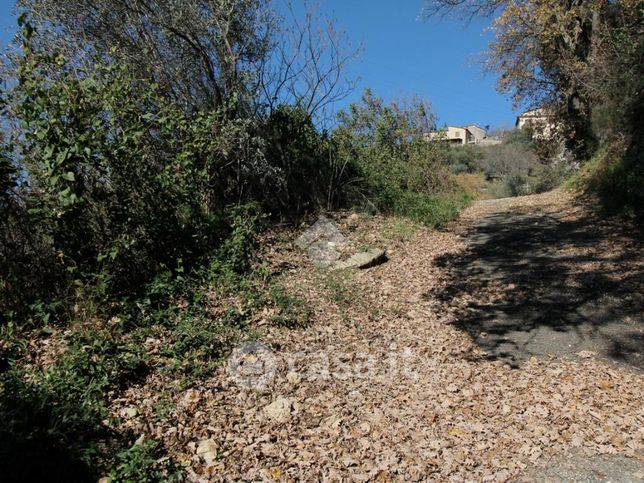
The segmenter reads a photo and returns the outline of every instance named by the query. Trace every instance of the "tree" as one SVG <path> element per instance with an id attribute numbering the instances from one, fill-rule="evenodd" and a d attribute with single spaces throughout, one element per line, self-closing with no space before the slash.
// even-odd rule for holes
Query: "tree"
<path id="1" fill-rule="evenodd" d="M 352 104 L 339 115 L 339 127 L 333 132 L 333 137 L 339 148 L 339 156 L 354 160 L 359 165 L 372 192 L 384 194 L 406 190 L 422 193 L 435 193 L 445 188 L 448 183 L 445 173 L 445 158 L 444 147 L 439 143 L 428 143 L 425 137 L 427 132 L 435 128 L 435 117 L 428 103 L 418 98 L 394 101 L 387 104 L 368 88 L 358 103 Z"/>
<path id="2" fill-rule="evenodd" d="M 2 208 L 5 202 L 11 198 L 14 189 L 16 185 L 17 171 L 9 155 L 4 139 L 0 135 L 0 208 Z"/>
<path id="3" fill-rule="evenodd" d="M 292 104 L 307 112 L 311 116 L 324 117 L 324 111 L 326 107 L 344 98 L 354 90 L 356 84 L 354 80 L 345 78 L 343 74 L 347 66 L 360 55 L 361 46 L 353 47 L 342 30 L 338 29 L 334 18 L 319 16 L 314 9 L 305 4 L 304 18 L 300 20 L 292 4 L 287 4 L 288 17 L 282 20 L 282 26 L 278 34 L 280 41 L 276 43 L 273 54 L 262 63 L 259 88 L 263 103 L 271 114 L 282 105 Z"/>
<path id="4" fill-rule="evenodd" d="M 639 20 L 641 26 L 641 10 L 637 11 L 636 2 L 631 0 L 474 0 L 428 0 L 425 13 L 431 15 L 455 14 L 461 18 L 469 19 L 478 15 L 490 16 L 497 14 L 492 26 L 496 36 L 489 48 L 486 68 L 499 74 L 498 89 L 511 95 L 516 104 L 550 105 L 558 114 L 566 129 L 570 144 L 579 157 L 586 158 L 591 154 L 596 144 L 596 134 L 592 127 L 593 109 L 597 102 L 597 92 L 592 91 L 589 73 L 606 64 L 606 59 L 601 60 L 598 54 L 604 39 L 613 35 L 616 18 Z"/>
<path id="5" fill-rule="evenodd" d="M 168 98 L 181 105 L 190 113 L 205 109 L 224 111 L 230 117 L 270 114 L 282 104 L 296 104 L 312 115 L 331 103 L 345 97 L 355 85 L 344 77 L 345 67 L 359 54 L 360 48 L 353 49 L 342 31 L 337 28 L 334 19 L 317 16 L 313 9 L 307 7 L 302 18 L 289 6 L 285 16 L 280 16 L 269 0 L 82 0 L 75 2 L 61 2 L 57 0 L 18 0 L 19 7 L 25 11 L 36 28 L 41 43 L 74 59 L 80 73 L 91 69 L 97 56 L 125 66 L 135 78 L 147 80 L 158 85 Z"/>
<path id="6" fill-rule="evenodd" d="M 28 12 L 30 19 L 36 26 L 42 42 L 68 54 L 74 54 L 77 63 L 92 64 L 95 56 L 107 57 L 127 66 L 131 75 L 157 83 L 169 98 L 191 110 L 208 108 L 236 110 L 242 108 L 241 101 L 255 91 L 258 80 L 255 66 L 269 54 L 276 18 L 265 0 L 81 0 L 73 2 L 60 2 L 56 0 L 18 0 L 18 6 Z"/>

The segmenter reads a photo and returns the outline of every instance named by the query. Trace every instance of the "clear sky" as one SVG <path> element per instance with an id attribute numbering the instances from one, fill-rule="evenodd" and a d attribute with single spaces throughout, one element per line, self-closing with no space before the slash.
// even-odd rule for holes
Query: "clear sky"
<path id="1" fill-rule="evenodd" d="M 512 109 L 511 102 L 495 91 L 495 77 L 482 74 L 480 64 L 481 55 L 491 38 L 491 34 L 485 31 L 487 23 L 478 21 L 472 22 L 466 29 L 462 24 L 448 19 L 417 20 L 424 0 L 321 0 L 318 5 L 322 11 L 334 13 L 337 20 L 354 42 L 364 41 L 364 52 L 361 59 L 350 69 L 361 78 L 361 88 L 371 87 L 377 95 L 387 98 L 416 94 L 430 101 L 437 116 L 439 125 L 475 123 L 484 126 L 513 126 L 516 115 Z M 359 96 L 359 92 L 352 95 L 354 99 Z"/>
<path id="2" fill-rule="evenodd" d="M 446 19 L 424 22 L 417 19 L 424 0 L 319 0 L 317 6 L 322 13 L 333 14 L 355 44 L 362 42 L 364 47 L 362 57 L 350 67 L 350 74 L 361 79 L 358 89 L 344 103 L 358 99 L 364 88 L 371 87 L 376 94 L 388 100 L 394 97 L 416 94 L 429 101 L 438 117 L 438 125 L 475 123 L 484 126 L 513 126 L 516 114 L 512 110 L 510 101 L 495 91 L 495 77 L 482 74 L 477 60 L 490 39 L 490 34 L 484 32 L 486 22 L 474 22 L 465 28 L 459 23 Z M 0 44 L 5 45 L 11 38 L 15 29 L 15 19 L 13 15 L 14 0 L 0 0 Z"/>
<path id="3" fill-rule="evenodd" d="M 0 0 L 0 45 L 5 46 L 12 37 L 15 27 L 16 20 L 14 16 L 13 17 L 14 0 Z"/>

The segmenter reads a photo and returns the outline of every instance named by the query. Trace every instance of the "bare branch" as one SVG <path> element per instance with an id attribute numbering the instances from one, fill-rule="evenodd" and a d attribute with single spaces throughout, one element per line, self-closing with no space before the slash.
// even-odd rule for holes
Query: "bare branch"
<path id="1" fill-rule="evenodd" d="M 303 21 L 299 19 L 292 5 L 289 2 L 288 9 L 290 18 L 286 20 L 286 26 L 281 32 L 279 45 L 276 45 L 275 55 L 264 64 L 261 69 L 262 75 L 260 89 L 269 113 L 281 104 L 295 104 L 306 110 L 312 117 L 321 117 L 326 107 L 346 97 L 354 89 L 356 82 L 344 78 L 346 67 L 360 55 L 362 47 L 353 48 L 344 33 L 336 29 L 334 18 L 320 18 L 313 8 L 307 7 Z"/>

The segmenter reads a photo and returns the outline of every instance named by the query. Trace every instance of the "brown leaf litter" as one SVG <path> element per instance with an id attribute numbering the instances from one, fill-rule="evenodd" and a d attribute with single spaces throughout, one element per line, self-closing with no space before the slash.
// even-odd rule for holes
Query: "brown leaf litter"
<path id="1" fill-rule="evenodd" d="M 642 460 L 644 453 L 643 374 L 586 354 L 576 358 L 551 357 L 530 359 L 518 370 L 499 360 L 486 360 L 481 348 L 453 323 L 472 300 L 494 305 L 493 287 L 452 300 L 423 296 L 441 291 L 448 268 L 433 263 L 440 255 L 461 253 L 467 248 L 463 237 L 471 223 L 494 210 L 512 209 L 527 210 L 570 207 L 570 199 L 564 192 L 506 200 L 478 203 L 464 213 L 461 221 L 445 231 L 434 231 L 410 224 L 402 229 L 391 219 L 340 214 L 335 220 L 356 246 L 387 246 L 388 263 L 362 271 L 330 272 L 310 266 L 305 255 L 292 246 L 296 233 L 273 233 L 262 254 L 268 266 L 283 273 L 284 285 L 308 301 L 314 314 L 310 326 L 295 330 L 262 325 L 261 343 L 271 349 L 279 367 L 270 385 L 257 391 L 237 385 L 223 366 L 214 377 L 186 388 L 153 373 L 143 386 L 131 388 L 111 405 L 113 413 L 126 415 L 123 425 L 135 432 L 161 441 L 173 459 L 183 466 L 192 481 L 256 480 L 295 481 L 421 481 L 509 481 L 531 468 L 573 451 L 583 455 L 618 455 Z M 614 239 L 612 250 L 620 250 L 627 240 Z M 578 216 L 579 207 L 572 208 L 569 217 Z"/>

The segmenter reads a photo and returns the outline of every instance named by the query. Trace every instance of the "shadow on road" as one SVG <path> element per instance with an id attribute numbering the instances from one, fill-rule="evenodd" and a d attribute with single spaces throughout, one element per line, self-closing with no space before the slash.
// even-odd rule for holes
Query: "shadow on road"
<path id="1" fill-rule="evenodd" d="M 427 296 L 436 297 L 457 308 L 458 325 L 470 335 L 486 352 L 489 358 L 505 360 L 515 367 L 532 355 L 566 355 L 589 351 L 618 362 L 644 369 L 644 268 L 640 236 L 626 233 L 620 226 L 588 216 L 569 221 L 560 214 L 505 212 L 486 217 L 474 226 L 468 236 L 469 250 L 466 254 L 448 255 L 439 258 L 436 263 L 449 273 L 447 284 Z"/>

